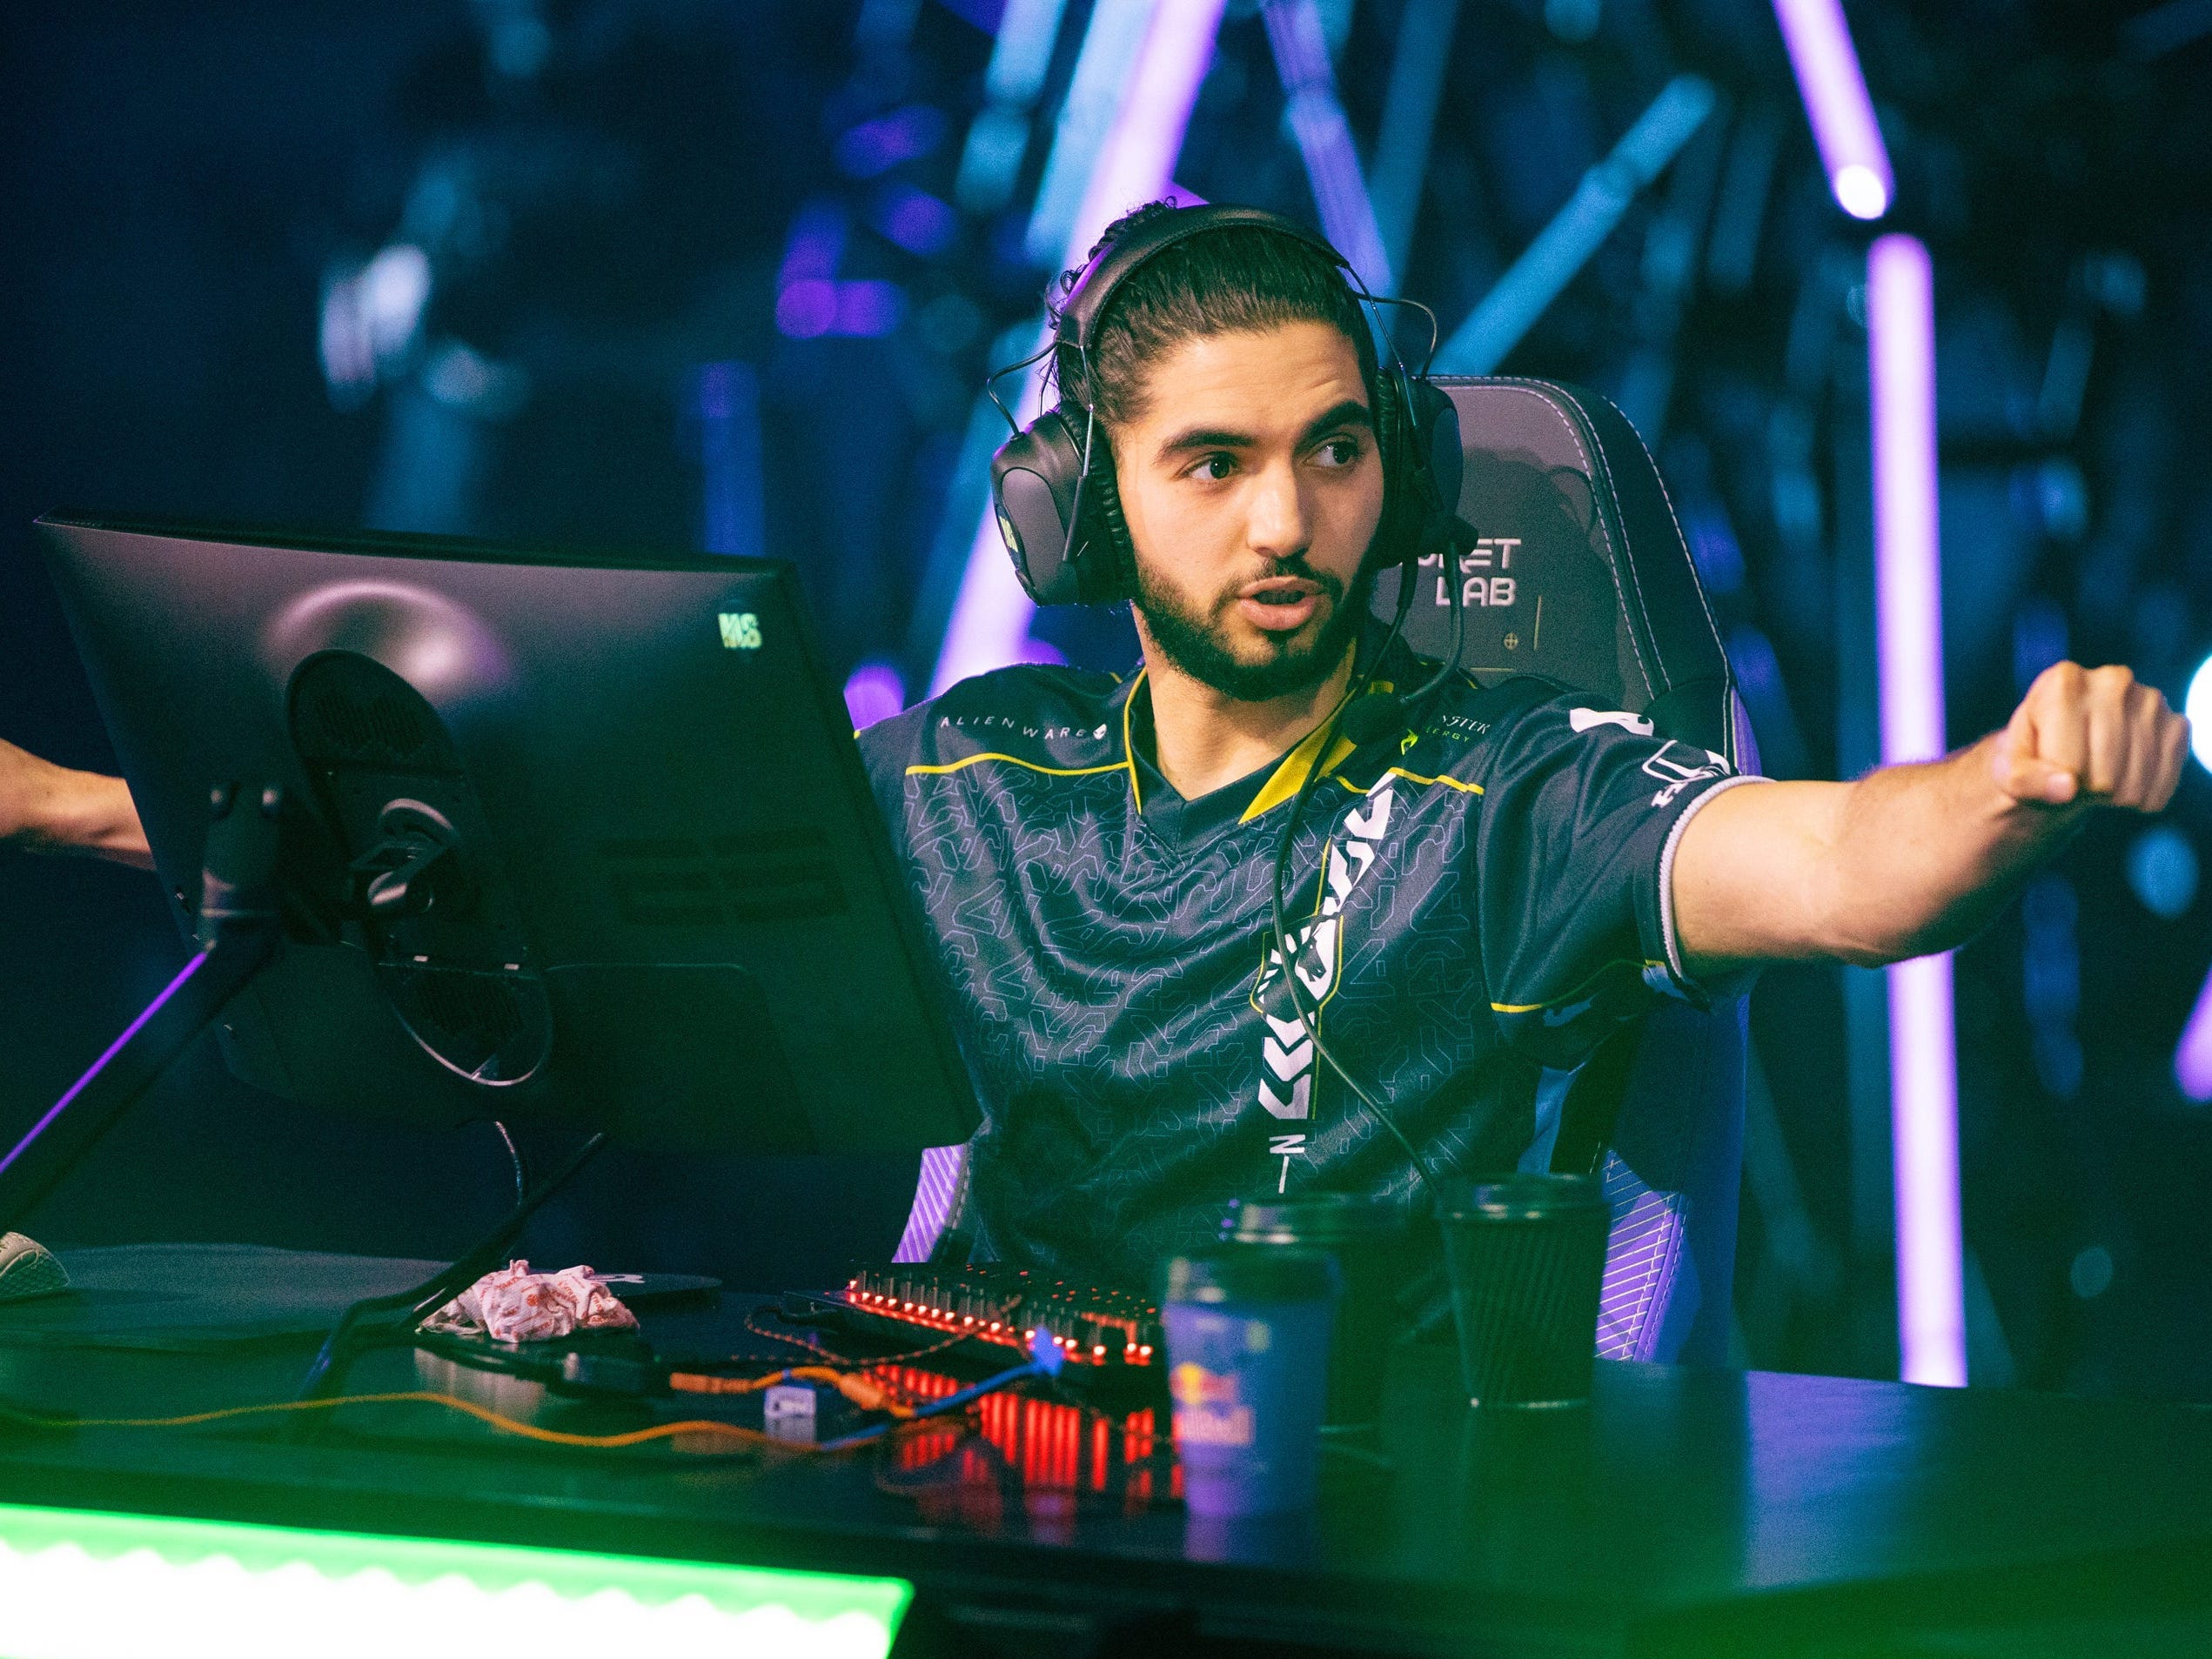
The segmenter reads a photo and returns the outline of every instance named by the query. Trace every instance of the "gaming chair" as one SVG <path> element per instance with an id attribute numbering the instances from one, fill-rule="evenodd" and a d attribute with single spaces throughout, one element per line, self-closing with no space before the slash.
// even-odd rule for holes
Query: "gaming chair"
<path id="1" fill-rule="evenodd" d="M 1629 422 L 1604 398 L 1558 383 L 1505 378 L 1438 377 L 1458 408 L 1465 462 L 1458 512 L 1484 541 L 1463 563 L 1466 610 L 1460 665 L 1485 686 L 1519 672 L 1544 675 L 1587 692 L 1598 705 L 1649 719 L 1656 733 L 1724 754 L 1739 773 L 1757 771 L 1755 743 L 1686 545 L 1651 455 Z M 1538 1137 L 1523 1167 L 1596 1171 L 1613 1212 L 1599 1315 L 1598 1352 L 1611 1358 L 1722 1362 L 1729 1335 L 1745 1084 L 1747 1002 L 1738 995 L 1704 1010 L 1669 1000 L 1606 1044 L 1572 1077 L 1546 1073 L 1538 1092 Z M 1441 555 L 1420 572 L 1405 638 L 1432 657 L 1449 649 L 1450 614 Z M 1399 579 L 1394 571 L 1378 583 L 1374 608 L 1386 619 L 1396 611 Z"/>

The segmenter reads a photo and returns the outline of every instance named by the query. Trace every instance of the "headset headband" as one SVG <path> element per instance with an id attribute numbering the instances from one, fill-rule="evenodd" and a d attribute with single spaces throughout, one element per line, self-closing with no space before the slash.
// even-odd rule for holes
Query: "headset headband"
<path id="1" fill-rule="evenodd" d="M 1242 227 L 1259 228 L 1290 237 L 1310 246 L 1351 278 L 1350 262 L 1320 235 L 1293 219 L 1264 210 L 1243 205 L 1208 205 L 1176 209 L 1124 232 L 1086 264 L 1056 313 L 1056 343 L 1086 350 L 1096 318 L 1121 283 L 1151 258 L 1190 237 L 1214 231 Z"/>

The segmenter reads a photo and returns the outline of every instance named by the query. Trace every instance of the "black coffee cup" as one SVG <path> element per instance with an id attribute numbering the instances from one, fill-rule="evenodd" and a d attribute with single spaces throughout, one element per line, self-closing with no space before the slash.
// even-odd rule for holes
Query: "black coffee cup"
<path id="1" fill-rule="evenodd" d="M 1471 1404 L 1486 1408 L 1541 1408 L 1582 1404 L 1589 1398 L 1599 1301 L 1611 1216 L 1599 1182 L 1587 1175 L 1512 1174 L 1447 1189 L 1439 1214 L 1460 1349 L 1463 1379 Z"/>
<path id="2" fill-rule="evenodd" d="M 1396 1335 L 1395 1294 L 1409 1264 L 1404 1214 L 1394 1206 L 1346 1193 L 1315 1193 L 1291 1198 L 1265 1197 L 1231 1201 L 1221 1227 L 1224 1241 L 1318 1251 L 1336 1259 L 1342 1287 L 1331 1348 L 1324 1428 L 1338 1430 L 1368 1427 L 1378 1419 L 1382 1378 L 1388 1349 Z"/>

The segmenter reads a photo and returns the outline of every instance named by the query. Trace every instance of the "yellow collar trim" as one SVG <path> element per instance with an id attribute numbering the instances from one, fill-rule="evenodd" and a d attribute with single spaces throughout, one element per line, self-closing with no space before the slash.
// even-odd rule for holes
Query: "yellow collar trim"
<path id="1" fill-rule="evenodd" d="M 1312 773 L 1324 737 L 1329 735 L 1330 727 L 1325 724 L 1312 732 L 1286 755 L 1239 819 L 1240 824 L 1250 822 L 1296 797 Z M 1337 736 L 1324 771 L 1333 769 L 1351 754 L 1355 746 L 1348 739 Z"/>
<path id="2" fill-rule="evenodd" d="M 1324 733 L 1332 722 L 1326 720 L 1285 756 L 1240 819 L 1239 823 L 1248 823 L 1294 798 L 1310 778 Z M 1355 752 L 1355 746 L 1348 739 L 1338 737 L 1322 768 L 1324 773 L 1334 770 Z M 1370 681 L 1366 694 L 1390 692 L 1395 688 L 1391 681 L 1377 679 Z"/>
<path id="3" fill-rule="evenodd" d="M 1131 808 L 1140 815 L 1143 810 L 1138 771 L 1134 755 L 1131 726 L 1134 699 L 1149 671 L 1142 667 L 1129 682 L 1129 689 L 1123 699 L 1122 733 L 1124 754 L 1121 765 L 1127 769 L 1131 793 Z"/>

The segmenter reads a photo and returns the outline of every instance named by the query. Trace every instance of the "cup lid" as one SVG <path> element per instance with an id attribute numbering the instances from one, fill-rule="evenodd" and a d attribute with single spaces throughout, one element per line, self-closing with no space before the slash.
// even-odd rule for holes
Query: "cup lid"
<path id="1" fill-rule="evenodd" d="M 1439 1218 L 1506 1221 L 1534 1220 L 1605 1208 L 1602 1187 L 1597 1180 L 1588 1175 L 1523 1172 L 1482 1181 L 1468 1181 L 1445 1190 L 1438 1209 Z"/>
<path id="2" fill-rule="evenodd" d="M 1242 1242 L 1220 1246 L 1176 1257 L 1168 1264 L 1165 1302 L 1213 1304 L 1253 1301 L 1273 1302 L 1311 1301 L 1334 1297 L 1338 1287 L 1338 1273 L 1333 1259 L 1324 1253 Z"/>
<path id="3" fill-rule="evenodd" d="M 1334 1192 L 1318 1192 L 1290 1198 L 1231 1199 L 1222 1221 L 1223 1238 L 1277 1244 L 1324 1243 L 1351 1237 L 1365 1237 L 1397 1229 L 1404 1224 L 1404 1214 L 1397 1207 L 1364 1195 Z"/>

